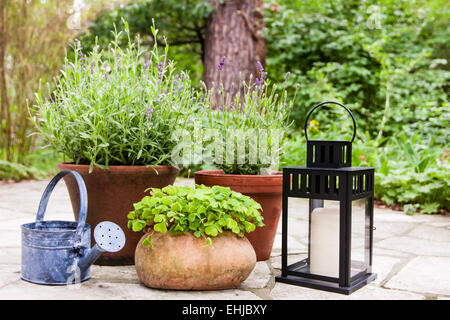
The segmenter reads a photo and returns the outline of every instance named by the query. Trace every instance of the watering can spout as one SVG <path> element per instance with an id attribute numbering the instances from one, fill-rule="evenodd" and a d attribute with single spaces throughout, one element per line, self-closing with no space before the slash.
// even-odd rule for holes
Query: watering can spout
<path id="1" fill-rule="evenodd" d="M 117 224 L 108 221 L 104 221 L 97 225 L 94 231 L 94 237 L 96 244 L 85 253 L 78 263 L 78 268 L 79 266 L 81 272 L 86 271 L 97 259 L 103 252 L 115 252 L 119 251 L 124 247 L 125 243 L 125 236 L 123 231 Z"/>

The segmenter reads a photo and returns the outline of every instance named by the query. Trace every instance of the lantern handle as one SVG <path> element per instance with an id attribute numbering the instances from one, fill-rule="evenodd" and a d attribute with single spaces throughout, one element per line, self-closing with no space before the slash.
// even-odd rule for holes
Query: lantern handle
<path id="1" fill-rule="evenodd" d="M 353 123 L 353 135 L 351 140 L 350 143 L 353 143 L 354 140 L 356 135 L 356 122 L 354 117 L 350 109 L 343 105 L 337 102 L 331 101 L 325 101 L 327 102 L 323 102 L 317 105 L 310 110 L 306 118 L 305 123 L 304 129 L 306 140 L 309 141 L 307 132 L 308 120 L 313 111 L 323 105 L 328 104 L 335 104 L 340 106 L 346 110 L 348 112 L 352 119 Z"/>

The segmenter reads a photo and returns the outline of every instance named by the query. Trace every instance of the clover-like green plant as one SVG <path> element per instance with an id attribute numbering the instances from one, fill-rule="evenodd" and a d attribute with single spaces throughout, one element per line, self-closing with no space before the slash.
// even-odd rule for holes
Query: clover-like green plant
<path id="1" fill-rule="evenodd" d="M 143 240 L 142 246 L 151 246 L 151 233 L 156 232 L 165 233 L 169 230 L 171 235 L 191 233 L 198 238 L 202 237 L 206 239 L 206 245 L 212 245 L 212 238 L 225 231 L 230 231 L 238 236 L 243 237 L 245 232 L 252 232 L 258 227 L 264 226 L 263 219 L 260 213 L 261 205 L 251 198 L 228 188 L 219 186 L 208 187 L 197 184 L 195 188 L 186 186 L 169 186 L 162 188 L 150 188 L 145 191 L 150 191 L 150 196 L 146 196 L 139 202 L 134 204 L 135 209 L 128 214 L 128 227 L 136 232 L 149 232 L 149 236 Z"/>

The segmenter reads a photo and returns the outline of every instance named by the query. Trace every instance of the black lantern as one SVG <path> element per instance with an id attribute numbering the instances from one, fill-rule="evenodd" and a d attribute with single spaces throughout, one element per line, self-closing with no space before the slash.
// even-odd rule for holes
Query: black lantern
<path id="1" fill-rule="evenodd" d="M 366 167 L 351 167 L 352 151 L 352 143 L 356 134 L 356 124 L 352 112 L 342 104 L 335 102 L 323 102 L 312 109 L 307 116 L 305 126 L 305 134 L 307 142 L 307 166 L 283 167 L 282 237 L 282 264 L 281 275 L 276 277 L 276 281 L 301 286 L 346 294 L 350 294 L 376 278 L 376 274 L 372 273 L 373 217 L 374 168 Z M 353 121 L 353 136 L 351 141 L 330 141 L 308 140 L 307 130 L 308 120 L 313 111 L 325 104 L 334 104 L 346 109 Z M 290 197 L 304 198 L 309 199 L 308 256 L 304 260 L 288 265 L 288 201 Z"/>

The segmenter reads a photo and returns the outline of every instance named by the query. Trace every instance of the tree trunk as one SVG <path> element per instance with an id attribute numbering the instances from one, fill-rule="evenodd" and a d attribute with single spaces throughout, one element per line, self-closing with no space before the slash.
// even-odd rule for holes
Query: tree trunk
<path id="1" fill-rule="evenodd" d="M 249 82 L 250 75 L 253 74 L 253 83 L 255 78 L 259 76 L 256 65 L 259 60 L 264 67 L 266 54 L 265 42 L 262 33 L 264 26 L 264 21 L 263 0 L 224 0 L 221 4 L 216 1 L 212 1 L 215 9 L 207 20 L 205 40 L 204 79 L 208 89 L 219 83 L 219 74 L 217 66 L 221 58 L 225 57 L 225 64 L 220 79 L 224 87 L 225 92 L 231 93 L 235 92 L 241 81 Z"/>

